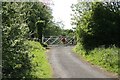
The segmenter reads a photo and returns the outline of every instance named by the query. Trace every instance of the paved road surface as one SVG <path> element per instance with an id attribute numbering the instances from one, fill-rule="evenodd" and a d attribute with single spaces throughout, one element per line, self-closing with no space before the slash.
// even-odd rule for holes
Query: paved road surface
<path id="1" fill-rule="evenodd" d="M 72 52 L 73 51 L 71 51 L 73 47 L 71 46 L 55 46 L 53 47 L 52 47 L 48 53 L 46 54 L 48 54 L 48 58 L 50 62 L 52 67 L 53 67 L 54 77 L 55 78 L 109 78 L 107 74 L 106 76 L 103 71 L 102 73 L 101 71 L 96 69 L 89 64 L 88 64 L 85 62 L 77 58 Z"/>

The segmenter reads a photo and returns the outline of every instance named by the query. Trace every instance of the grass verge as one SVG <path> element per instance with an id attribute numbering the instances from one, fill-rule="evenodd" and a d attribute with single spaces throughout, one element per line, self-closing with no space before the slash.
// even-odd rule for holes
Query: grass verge
<path id="1" fill-rule="evenodd" d="M 78 56 L 81 55 L 88 61 L 93 64 L 98 65 L 107 70 L 108 71 L 115 73 L 117 73 L 118 75 L 119 69 L 118 71 L 119 67 L 118 61 L 119 59 L 118 60 L 118 55 L 120 52 L 120 48 L 118 48 L 114 46 L 107 48 L 102 47 L 96 48 L 90 51 L 86 54 L 86 52 L 83 47 L 79 44 L 77 44 L 75 48 L 73 50 Z"/>
<path id="2" fill-rule="evenodd" d="M 51 78 L 52 76 L 52 69 L 49 63 L 48 62 L 47 57 L 45 53 L 46 50 L 43 48 L 39 42 L 31 41 L 26 41 L 25 44 L 29 45 L 29 55 L 28 56 L 30 57 L 31 67 L 30 76 L 31 74 L 32 78 Z"/>

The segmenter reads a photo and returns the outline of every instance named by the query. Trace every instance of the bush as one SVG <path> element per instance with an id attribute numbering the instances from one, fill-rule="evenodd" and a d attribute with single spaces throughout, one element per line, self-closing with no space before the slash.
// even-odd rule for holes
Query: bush
<path id="1" fill-rule="evenodd" d="M 50 69 L 45 57 L 44 51 L 40 44 L 32 42 L 28 42 L 29 44 L 28 46 L 25 42 L 27 39 L 28 41 L 28 36 L 31 29 L 30 28 L 28 25 L 29 21 L 28 23 L 27 21 L 30 16 L 31 6 L 33 6 L 34 3 L 30 3 L 30 4 L 26 2 L 3 2 L 2 5 L 2 42 L 3 40 L 2 45 L 2 74 L 3 78 L 33 78 L 46 77 L 50 77 Z M 31 56 L 33 53 L 35 57 L 31 57 Z M 40 6 L 42 7 L 42 2 Z M 40 4 L 36 3 L 34 4 L 38 4 L 38 5 Z M 35 29 L 33 25 L 32 27 Z M 45 71 L 45 69 L 47 70 L 49 71 Z M 37 15 L 38 14 L 34 15 L 37 16 Z M 36 65 L 38 64 L 39 66 Z M 38 6 L 37 8 L 39 8 Z M 34 10 L 33 12 L 35 12 Z M 40 9 L 41 11 L 41 8 Z M 32 50 L 34 51 L 31 51 Z M 34 72 L 35 71 L 37 72 Z"/>
<path id="2" fill-rule="evenodd" d="M 3 78 L 22 78 L 29 74 L 28 72 L 30 67 L 31 67 L 30 61 L 28 55 L 28 51 L 25 45 L 24 44 L 24 40 L 26 40 L 26 38 L 25 38 L 27 34 L 27 33 L 29 30 L 25 22 L 26 16 L 23 20 L 23 17 L 26 15 L 23 13 L 21 13 L 25 11 L 20 9 L 24 7 L 24 5 L 22 5 L 22 3 L 3 2 L 2 5 L 3 9 L 2 16 L 2 26 L 3 24 L 2 31 L 2 48 L 3 46 L 2 51 L 2 72 Z"/>
<path id="3" fill-rule="evenodd" d="M 87 49 L 95 49 L 93 48 L 98 47 L 102 45 L 105 45 L 105 47 L 109 47 L 111 45 L 115 45 L 119 47 L 120 47 L 120 42 L 119 44 L 120 38 L 119 36 L 120 32 L 120 23 L 117 21 L 120 21 L 120 12 L 119 7 L 118 7 L 120 2 L 91 2 L 89 3 L 77 3 L 79 4 L 75 5 L 75 9 L 73 9 L 75 14 L 74 22 L 76 22 L 77 26 L 76 30 L 76 34 L 78 42 L 80 42 L 86 50 Z"/>

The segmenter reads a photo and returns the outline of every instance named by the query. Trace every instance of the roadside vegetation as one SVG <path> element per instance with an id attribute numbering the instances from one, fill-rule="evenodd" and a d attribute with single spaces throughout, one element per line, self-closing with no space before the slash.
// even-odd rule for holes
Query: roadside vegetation
<path id="1" fill-rule="evenodd" d="M 120 31 L 120 22 L 119 24 L 120 18 L 120 3 L 118 2 L 114 2 L 106 3 L 108 2 L 101 3 L 103 2 L 79 3 L 77 4 L 72 6 L 73 12 L 74 12 L 72 20 L 72 24 L 76 25 L 77 26 L 75 31 L 71 30 L 64 30 L 63 27 L 60 27 L 61 22 L 56 23 L 58 22 L 53 21 L 52 11 L 50 7 L 41 2 L 2 2 L 2 12 L 1 10 L 2 18 L 2 77 L 5 78 L 21 78 L 21 80 L 25 78 L 51 78 L 52 76 L 52 70 L 47 58 L 46 53 L 45 55 L 46 50 L 44 47 L 48 45 L 43 43 L 42 42 L 42 37 L 56 36 L 63 35 L 72 37 L 76 34 L 77 43 L 76 48 L 75 46 L 74 51 L 78 54 L 82 55 L 89 61 L 94 64 L 98 64 L 98 65 L 102 66 L 108 70 L 113 72 L 118 73 L 119 66 L 118 65 L 118 56 L 120 53 L 120 35 L 119 37 Z"/>
<path id="2" fill-rule="evenodd" d="M 29 72 L 31 76 L 31 78 L 52 78 L 52 72 L 49 62 L 48 64 L 48 60 L 45 52 L 46 52 L 45 48 L 43 48 L 41 44 L 39 42 L 31 41 L 26 41 L 25 43 L 29 49 L 28 52 L 29 50 L 29 55 L 28 56 L 33 58 L 30 59 L 31 69 Z"/>
<path id="3" fill-rule="evenodd" d="M 120 22 L 119 24 L 120 18 L 120 2 L 85 2 L 81 2 L 71 6 L 74 13 L 71 15 L 73 16 L 72 20 L 72 24 L 77 26 L 76 28 L 76 32 L 77 44 L 74 50 L 78 55 L 82 55 L 86 60 L 93 64 L 95 64 L 101 66 L 109 71 L 116 73 L 120 72 L 119 71 L 119 61 L 118 57 L 120 53 L 120 45 L 119 40 L 120 42 L 120 35 L 119 37 L 120 31 Z"/>
<path id="4" fill-rule="evenodd" d="M 2 77 L 5 78 L 22 78 L 20 79 L 29 78 L 48 78 L 52 77 L 52 69 L 48 62 L 47 57 L 45 53 L 46 49 L 43 48 L 44 44 L 42 42 L 42 35 L 49 35 L 45 32 L 49 30 L 49 33 L 55 33 L 52 31 L 48 29 L 51 29 L 57 27 L 57 29 L 61 29 L 52 21 L 53 15 L 52 17 L 52 12 L 49 6 L 44 5 L 42 2 L 2 2 Z"/>
<path id="5" fill-rule="evenodd" d="M 111 72 L 118 73 L 119 71 L 119 66 L 118 63 L 119 65 L 118 61 L 119 59 L 118 55 L 120 51 L 120 48 L 118 48 L 114 46 L 113 46 L 106 48 L 104 46 L 97 48 L 94 49 L 89 51 L 90 52 L 86 52 L 80 44 L 77 44 L 73 50 L 78 56 L 81 56 L 82 55 L 86 60 L 92 64 L 98 65 L 107 70 Z"/>

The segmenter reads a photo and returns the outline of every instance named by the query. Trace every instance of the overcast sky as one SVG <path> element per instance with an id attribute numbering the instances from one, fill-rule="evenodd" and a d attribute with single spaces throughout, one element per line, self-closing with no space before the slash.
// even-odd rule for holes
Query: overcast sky
<path id="1" fill-rule="evenodd" d="M 51 6 L 54 19 L 56 22 L 62 21 L 65 26 L 64 25 L 64 29 L 72 29 L 72 27 L 75 27 L 71 25 L 71 18 L 70 14 L 72 13 L 71 6 L 73 4 L 77 3 L 78 0 L 38 0 L 45 3 L 50 6 Z M 53 2 L 54 5 L 52 5 Z"/>
<path id="2" fill-rule="evenodd" d="M 73 25 L 72 27 L 70 23 L 71 19 L 71 16 L 70 15 L 72 11 L 71 9 L 71 5 L 78 2 L 76 1 L 78 0 L 52 0 L 54 4 L 52 7 L 53 11 L 53 15 L 55 20 L 58 21 L 62 20 L 64 25 L 66 26 L 63 28 L 68 29 L 72 29 Z"/>

